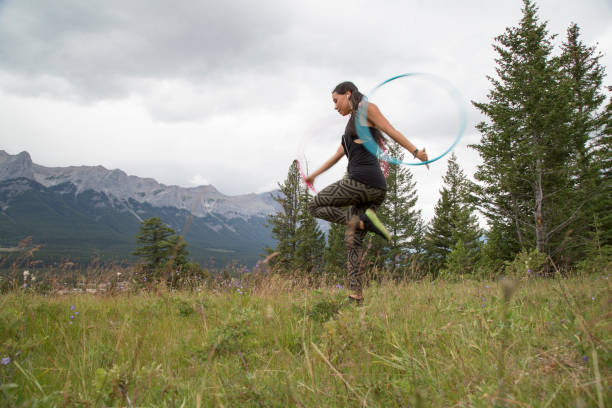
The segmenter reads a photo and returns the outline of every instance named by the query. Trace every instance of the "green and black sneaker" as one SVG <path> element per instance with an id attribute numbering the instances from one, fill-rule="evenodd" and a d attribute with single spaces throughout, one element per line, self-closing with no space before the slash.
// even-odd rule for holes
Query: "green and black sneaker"
<path id="1" fill-rule="evenodd" d="M 364 228 L 366 231 L 373 232 L 382 237 L 388 241 L 391 239 L 391 235 L 377 216 L 375 212 L 371 209 L 367 209 L 365 213 L 362 217 L 362 220 L 364 224 Z"/>

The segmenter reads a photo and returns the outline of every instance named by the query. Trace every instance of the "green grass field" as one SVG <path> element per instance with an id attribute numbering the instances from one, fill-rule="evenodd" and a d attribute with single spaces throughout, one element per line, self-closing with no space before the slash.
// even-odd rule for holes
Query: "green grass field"
<path id="1" fill-rule="evenodd" d="M 606 275 L 586 278 L 529 280 L 521 282 L 508 300 L 514 286 L 496 282 L 424 282 L 372 284 L 365 293 L 366 303 L 360 307 L 345 302 L 346 290 L 336 287 L 313 289 L 295 286 L 285 279 L 271 276 L 257 284 L 187 292 L 126 293 L 115 295 L 90 295 L 47 296 L 15 291 L 0 297 L 0 405 L 9 407 L 52 406 L 289 407 L 396 407 L 435 406 L 485 407 L 492 406 L 525 407 L 612 406 L 612 284 Z"/>

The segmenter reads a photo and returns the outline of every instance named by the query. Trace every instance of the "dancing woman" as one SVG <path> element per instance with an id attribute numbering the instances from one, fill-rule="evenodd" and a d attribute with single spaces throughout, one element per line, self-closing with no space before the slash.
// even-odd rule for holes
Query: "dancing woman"
<path id="1" fill-rule="evenodd" d="M 360 303 L 363 299 L 363 279 L 364 271 L 360 268 L 363 238 L 369 230 L 389 241 L 390 234 L 374 212 L 383 202 L 388 188 L 377 157 L 365 148 L 357 133 L 355 123 L 358 108 L 367 109 L 367 123 L 360 124 L 368 127 L 371 135 L 379 146 L 384 146 L 382 131 L 420 160 L 427 162 L 428 158 L 425 149 L 419 150 L 389 123 L 375 104 L 367 102 L 356 86 L 351 82 L 342 82 L 332 91 L 332 98 L 336 110 L 343 116 L 350 115 L 341 143 L 336 152 L 318 169 L 306 177 L 306 182 L 313 184 L 316 177 L 333 167 L 345 154 L 348 159 L 347 175 L 342 179 L 326 187 L 317 194 L 309 204 L 309 210 L 314 217 L 346 225 L 345 242 L 348 257 L 349 299 Z"/>

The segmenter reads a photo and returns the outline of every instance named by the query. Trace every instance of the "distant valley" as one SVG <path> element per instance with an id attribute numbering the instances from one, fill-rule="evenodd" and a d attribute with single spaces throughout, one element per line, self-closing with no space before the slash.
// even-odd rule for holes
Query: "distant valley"
<path id="1" fill-rule="evenodd" d="M 226 196 L 210 185 L 190 188 L 163 185 L 152 179 L 130 176 L 120 170 L 109 170 L 99 166 L 46 167 L 35 164 L 27 152 L 12 155 L 0 150 L 0 249 L 0 259 L 9 256 L 20 241 L 28 237 L 41 247 L 34 257 L 49 265 L 67 259 L 85 264 L 95 258 L 105 261 L 136 261 L 130 254 L 136 247 L 136 237 L 141 221 L 156 216 L 186 238 L 191 258 L 202 265 L 221 267 L 231 262 L 250 266 L 259 259 L 266 245 L 275 245 L 265 221 L 267 216 L 278 211 L 279 207 L 269 193 Z"/>

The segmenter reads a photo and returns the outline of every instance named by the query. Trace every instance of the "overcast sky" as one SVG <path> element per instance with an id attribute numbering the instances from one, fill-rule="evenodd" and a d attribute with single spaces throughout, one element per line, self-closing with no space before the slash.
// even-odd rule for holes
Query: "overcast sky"
<path id="1" fill-rule="evenodd" d="M 495 74 L 493 39 L 521 20 L 521 0 L 492 0 L 310 1 L 226 0 L 222 1 L 0 0 L 0 148 L 13 155 L 28 150 L 34 162 L 45 166 L 100 165 L 164 183 L 185 186 L 212 184 L 225 195 L 270 191 L 286 178 L 288 168 L 298 152 L 303 151 L 312 170 L 336 151 L 347 120 L 333 110 L 331 91 L 339 81 L 353 80 L 365 94 L 388 77 L 407 72 L 428 72 L 454 84 L 463 96 L 468 114 L 466 134 L 455 149 L 460 165 L 471 178 L 480 159 L 467 145 L 480 140 L 474 125 L 483 119 L 468 101 L 485 101 L 490 85 L 486 76 Z M 376 94 L 391 96 L 389 104 L 381 107 L 393 124 L 418 146 L 428 148 L 431 157 L 453 141 L 458 124 L 457 109 L 442 86 L 436 82 L 410 79 L 393 81 Z M 605 54 L 601 61 L 608 74 L 604 84 L 612 85 L 612 0 L 539 0 L 539 16 L 560 45 L 571 22 L 579 24 L 583 41 Z M 446 159 L 434 163 L 428 172 L 423 166 L 412 167 L 425 220 L 431 219 L 446 168 Z M 319 189 L 342 176 L 346 165 L 345 159 L 315 182 Z"/>

